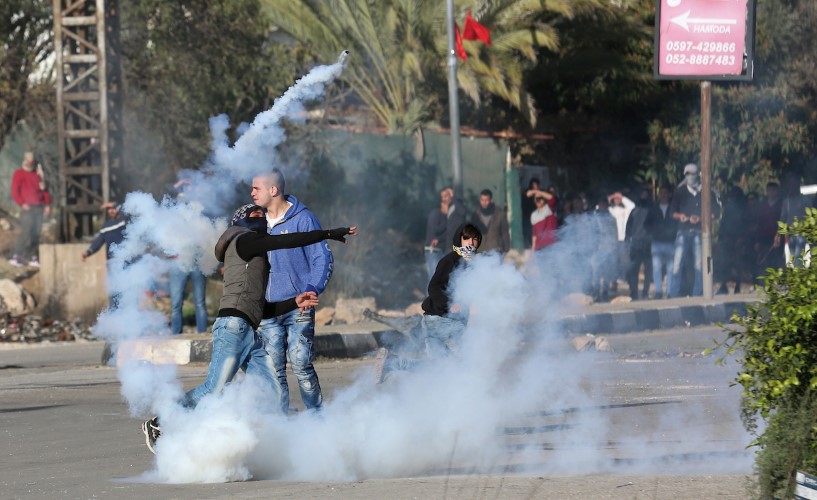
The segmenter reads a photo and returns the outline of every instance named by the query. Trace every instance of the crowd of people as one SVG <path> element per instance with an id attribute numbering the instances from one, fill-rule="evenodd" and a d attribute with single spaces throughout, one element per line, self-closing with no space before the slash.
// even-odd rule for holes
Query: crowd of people
<path id="1" fill-rule="evenodd" d="M 599 198 L 594 207 L 590 207 L 583 193 L 560 200 L 555 204 L 560 231 L 570 231 L 570 221 L 581 215 L 591 215 L 599 225 L 596 242 L 601 242 L 596 249 L 592 265 L 592 281 L 584 289 L 598 301 L 608 300 L 620 282 L 627 282 L 631 299 L 652 299 L 702 295 L 703 269 L 705 264 L 702 260 L 701 180 L 697 164 L 687 164 L 683 170 L 683 180 L 679 186 L 660 185 L 656 190 L 641 188 L 634 191 L 633 200 L 620 191 Z M 780 221 L 790 224 L 795 218 L 805 216 L 806 207 L 814 206 L 814 198 L 801 194 L 799 180 L 794 176 L 787 176 L 783 190 L 777 182 L 767 183 L 764 197 L 747 196 L 738 185 L 728 191 L 723 198 L 711 191 L 711 212 L 714 241 L 712 267 L 717 294 L 730 293 L 729 284 L 734 283 L 733 293 L 740 293 L 741 287 L 761 285 L 766 268 L 780 268 L 787 264 L 802 265 L 807 242 L 801 237 L 782 238 L 778 233 Z"/>
<path id="2" fill-rule="evenodd" d="M 533 178 L 522 194 L 522 218 L 525 245 L 534 255 L 545 251 L 582 219 L 589 221 L 593 240 L 587 276 L 579 291 L 592 296 L 597 301 L 607 301 L 618 293 L 620 284 L 626 283 L 632 300 L 654 299 L 702 295 L 703 289 L 701 178 L 697 164 L 686 164 L 683 169 L 683 181 L 677 186 L 663 185 L 631 191 L 618 191 L 601 196 L 593 202 L 585 192 L 560 197 L 554 185 L 544 188 Z M 783 267 L 787 263 L 802 264 L 806 241 L 801 237 L 782 238 L 778 233 L 778 221 L 790 224 L 795 218 L 804 216 L 806 207 L 815 206 L 812 197 L 800 193 L 799 180 L 794 176 L 787 176 L 782 190 L 777 182 L 768 182 L 763 198 L 746 194 L 736 185 L 722 197 L 711 191 L 711 212 L 713 232 L 713 271 L 717 294 L 729 294 L 731 282 L 735 294 L 758 285 L 766 269 Z M 443 250 L 439 242 L 451 240 L 451 231 L 465 222 L 473 223 L 484 235 L 480 253 L 495 251 L 502 255 L 510 249 L 510 236 L 506 209 L 495 206 L 491 190 L 480 192 L 478 209 L 468 218 L 462 200 L 457 199 L 452 188 L 447 187 L 440 192 L 440 207 L 429 214 L 425 244 L 426 262 L 430 279 Z"/>

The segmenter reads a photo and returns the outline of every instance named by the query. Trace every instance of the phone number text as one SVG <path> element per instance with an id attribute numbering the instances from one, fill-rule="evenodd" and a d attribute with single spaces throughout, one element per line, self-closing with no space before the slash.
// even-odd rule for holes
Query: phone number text
<path id="1" fill-rule="evenodd" d="M 735 64 L 736 60 L 735 56 L 729 55 L 687 54 L 667 54 L 664 59 L 667 64 L 679 64 L 702 65 L 719 65 L 730 66 Z"/>
<path id="2" fill-rule="evenodd" d="M 716 53 L 734 53 L 737 48 L 736 43 L 732 42 L 702 42 L 695 43 L 691 41 L 667 41 L 664 48 L 668 51 L 679 52 L 693 52 Z"/>

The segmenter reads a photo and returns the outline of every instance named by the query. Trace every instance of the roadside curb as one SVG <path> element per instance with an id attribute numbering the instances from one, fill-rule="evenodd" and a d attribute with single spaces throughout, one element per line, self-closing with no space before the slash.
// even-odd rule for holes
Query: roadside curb
<path id="1" fill-rule="evenodd" d="M 664 329 L 728 323 L 733 314 L 745 315 L 748 304 L 756 302 L 750 299 L 702 304 L 683 303 L 644 308 L 642 304 L 637 308 L 621 310 L 596 312 L 565 317 L 561 322 L 567 335 L 594 334 L 619 334 Z M 193 362 L 209 362 L 212 349 L 211 335 L 187 334 L 170 337 L 151 337 L 120 342 L 118 357 L 114 358 L 110 345 L 106 343 L 102 356 L 102 363 L 120 365 L 123 359 L 136 359 L 161 364 L 187 364 Z M 316 356 L 331 358 L 358 358 L 374 352 L 377 348 L 389 343 L 388 337 L 399 333 L 381 324 L 368 323 L 357 325 L 343 325 L 319 328 L 313 341 Z"/>
<path id="2" fill-rule="evenodd" d="M 579 334 L 586 333 L 597 334 L 601 333 L 614 334 L 673 328 L 681 326 L 691 326 L 710 325 L 718 323 L 728 323 L 733 314 L 746 315 L 747 305 L 755 301 L 733 301 L 720 303 L 658 307 L 651 309 L 638 309 L 587 314 L 565 317 L 563 323 L 566 331 L 571 334 Z"/>

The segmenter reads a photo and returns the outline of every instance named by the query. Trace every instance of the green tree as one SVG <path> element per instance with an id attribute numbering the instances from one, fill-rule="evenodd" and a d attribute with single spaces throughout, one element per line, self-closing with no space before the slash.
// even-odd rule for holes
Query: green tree
<path id="1" fill-rule="evenodd" d="M 130 123 L 149 129 L 165 159 L 162 168 L 171 174 L 179 169 L 199 166 L 209 151 L 208 118 L 226 112 L 235 123 L 251 120 L 257 113 L 271 105 L 273 99 L 294 82 L 296 67 L 303 57 L 296 48 L 285 47 L 269 41 L 270 24 L 258 0 L 233 0 L 228 2 L 209 0 L 137 0 L 122 3 L 122 21 L 123 72 L 126 80 L 126 112 L 130 114 Z"/>
<path id="2" fill-rule="evenodd" d="M 808 173 L 817 155 L 817 84 L 813 77 L 817 64 L 817 4 L 807 0 L 784 2 L 758 0 L 755 78 L 753 83 L 713 83 L 712 114 L 712 155 L 715 186 L 721 188 L 735 184 L 759 192 L 766 181 L 786 171 L 801 175 Z M 694 85 L 686 84 L 688 94 L 680 102 L 669 106 L 648 125 L 652 152 L 645 165 L 674 182 L 681 176 L 680 165 L 698 159 L 700 152 L 700 128 L 699 95 Z"/>
<path id="3" fill-rule="evenodd" d="M 817 265 L 767 270 L 761 304 L 748 306 L 747 316 L 733 316 L 732 321 L 741 328 L 731 330 L 723 345 L 728 355 L 736 355 L 742 366 L 734 382 L 742 387 L 742 412 L 745 425 L 758 436 L 755 444 L 759 447 L 757 462 L 762 499 L 779 496 L 792 497 L 796 470 L 803 468 L 817 472 L 817 286 Z M 817 242 L 817 210 L 808 207 L 806 216 L 789 226 L 781 223 L 781 234 L 787 236 L 802 235 L 813 245 Z M 765 421 L 766 427 L 759 426 L 758 421 Z"/>
<path id="4" fill-rule="evenodd" d="M 392 132 L 412 131 L 429 122 L 442 120 L 441 104 L 447 101 L 446 79 L 447 40 L 445 2 L 433 0 L 297 0 L 289 1 L 263 0 L 274 23 L 300 42 L 310 47 L 321 60 L 332 60 L 342 49 L 351 49 L 356 60 L 345 72 L 343 78 L 381 123 Z M 457 85 L 477 105 L 488 95 L 510 104 L 532 124 L 536 122 L 536 112 L 532 98 L 525 88 L 525 71 L 536 62 L 541 47 L 556 51 L 560 40 L 555 25 L 556 20 L 569 19 L 582 12 L 607 8 L 608 3 L 596 0 L 556 0 L 548 2 L 526 0 L 482 1 L 458 1 L 456 11 L 460 26 L 469 8 L 475 18 L 492 30 L 492 46 L 488 47 L 479 42 L 463 41 L 469 59 L 458 64 Z"/>
<path id="5" fill-rule="evenodd" d="M 0 3 L 0 148 L 2 148 L 7 134 L 24 119 L 28 119 L 34 127 L 42 122 L 53 122 L 53 115 L 49 116 L 53 110 L 53 74 L 49 69 L 47 58 L 53 52 L 51 2 L 44 0 L 7 0 Z"/>

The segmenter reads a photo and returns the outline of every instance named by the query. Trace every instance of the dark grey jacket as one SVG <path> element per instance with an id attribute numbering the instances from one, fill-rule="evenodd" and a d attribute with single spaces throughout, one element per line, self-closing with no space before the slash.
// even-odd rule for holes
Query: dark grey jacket
<path id="1" fill-rule="evenodd" d="M 224 263 L 224 273 L 223 277 L 224 289 L 220 304 L 219 316 L 222 317 L 222 310 L 226 313 L 235 312 L 231 314 L 223 314 L 232 316 L 237 315 L 245 318 L 255 329 L 262 319 L 265 292 L 269 265 L 265 255 L 254 256 L 247 262 L 238 255 L 237 246 L 237 239 L 245 233 L 253 233 L 249 229 L 238 226 L 233 226 L 226 230 L 219 239 L 215 248 L 216 259 Z"/>

